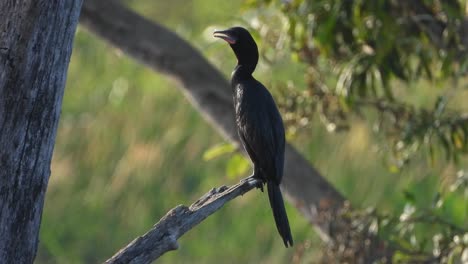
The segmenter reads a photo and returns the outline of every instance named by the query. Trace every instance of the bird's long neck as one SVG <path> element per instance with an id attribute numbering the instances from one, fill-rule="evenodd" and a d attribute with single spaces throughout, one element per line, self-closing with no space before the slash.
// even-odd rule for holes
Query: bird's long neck
<path id="1" fill-rule="evenodd" d="M 246 80 L 252 78 L 252 74 L 255 69 L 255 64 L 254 66 L 250 65 L 246 65 L 238 64 L 237 65 L 232 73 L 231 77 L 233 82 L 236 83 L 243 81 L 241 80 Z"/>
<path id="2" fill-rule="evenodd" d="M 234 70 L 232 74 L 232 80 L 233 82 L 237 81 L 241 81 L 247 79 L 252 78 L 252 74 L 254 71 L 258 62 L 259 56 L 257 47 L 255 43 L 251 45 L 246 47 L 231 46 L 237 58 L 238 63 Z"/>

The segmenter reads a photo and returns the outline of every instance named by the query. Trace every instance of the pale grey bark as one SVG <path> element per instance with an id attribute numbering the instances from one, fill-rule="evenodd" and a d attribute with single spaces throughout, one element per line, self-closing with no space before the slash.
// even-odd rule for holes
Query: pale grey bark
<path id="1" fill-rule="evenodd" d="M 181 89 L 191 102 L 216 129 L 230 141 L 239 143 L 234 121 L 234 114 L 230 86 L 225 77 L 202 56 L 200 52 L 170 30 L 144 18 L 115 1 L 93 0 L 85 0 L 80 21 L 85 27 L 127 54 L 157 71 L 170 76 L 179 82 Z M 282 189 L 286 194 L 286 198 L 296 206 L 310 222 L 314 224 L 321 235 L 326 239 L 331 231 L 331 224 L 336 218 L 336 214 L 343 204 L 344 199 L 332 185 L 311 166 L 309 162 L 289 144 L 286 148 L 285 174 L 283 178 Z"/>
<path id="2" fill-rule="evenodd" d="M 0 1 L 0 207 L 0 263 L 33 263 L 37 250 L 39 229 L 45 194 L 50 173 L 50 166 L 60 112 L 67 71 L 72 48 L 72 44 L 82 2 L 81 0 L 31 0 L 13 1 Z"/>
<path id="3" fill-rule="evenodd" d="M 235 198 L 246 193 L 255 187 L 256 181 L 245 181 L 230 187 L 223 186 L 216 189 L 213 189 L 198 200 L 189 207 L 182 205 L 177 206 L 171 210 L 152 228 L 148 232 L 134 240 L 105 262 L 108 264 L 131 264 L 143 264 L 150 263 L 165 253 L 172 250 L 176 250 L 178 247 L 177 239 L 183 235 L 219 209 L 226 203 Z"/>

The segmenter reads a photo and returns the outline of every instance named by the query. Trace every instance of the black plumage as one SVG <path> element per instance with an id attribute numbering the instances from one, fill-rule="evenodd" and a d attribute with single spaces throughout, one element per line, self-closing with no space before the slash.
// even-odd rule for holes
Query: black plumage
<path id="1" fill-rule="evenodd" d="M 253 177 L 267 184 L 269 199 L 276 225 L 286 247 L 294 245 L 290 230 L 289 223 L 279 185 L 282 179 L 283 173 L 285 142 L 285 133 L 282 119 L 273 98 L 264 85 L 255 79 L 252 75 L 256 67 L 259 57 L 257 45 L 248 31 L 240 26 L 221 31 L 215 31 L 214 36 L 221 38 L 228 42 L 238 59 L 238 63 L 232 74 L 231 84 L 233 92 L 237 129 L 242 143 L 254 165 L 254 172 Z"/>

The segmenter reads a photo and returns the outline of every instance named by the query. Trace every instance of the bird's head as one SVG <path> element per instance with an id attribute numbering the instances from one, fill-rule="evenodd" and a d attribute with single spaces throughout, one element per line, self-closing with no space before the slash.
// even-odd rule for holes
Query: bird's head
<path id="1" fill-rule="evenodd" d="M 224 40 L 229 43 L 236 56 L 238 60 L 238 64 L 247 66 L 255 68 L 256 64 L 257 64 L 259 55 L 257 46 L 253 38 L 249 32 L 245 28 L 239 27 L 234 27 L 224 30 L 218 30 L 213 33 L 214 37 L 220 38 Z"/>

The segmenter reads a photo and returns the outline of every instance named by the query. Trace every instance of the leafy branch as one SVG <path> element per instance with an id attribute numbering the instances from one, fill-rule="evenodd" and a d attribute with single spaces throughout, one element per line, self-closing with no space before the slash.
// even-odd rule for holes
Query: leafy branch
<path id="1" fill-rule="evenodd" d="M 325 0 L 313 1 L 284 1 L 280 4 L 275 1 L 253 1 L 256 8 L 256 26 L 267 44 L 273 52 L 265 51 L 265 54 L 282 54 L 283 58 L 274 58 L 279 62 L 289 55 L 293 63 L 301 63 L 305 69 L 305 84 L 296 84 L 292 81 L 282 84 L 275 84 L 279 93 L 279 103 L 290 131 L 294 132 L 311 124 L 314 116 L 318 117 L 329 132 L 347 131 L 355 117 L 368 122 L 374 131 L 384 136 L 386 140 L 381 149 L 390 154 L 393 168 L 400 169 L 416 155 L 424 153 L 430 162 L 434 164 L 436 153 L 443 152 L 447 161 L 457 162 L 460 155 L 468 152 L 468 129 L 467 114 L 460 109 L 450 109 L 447 101 L 462 89 L 457 89 L 459 81 L 468 71 L 468 63 L 466 52 L 468 45 L 462 32 L 468 27 L 461 3 L 457 1 L 383 1 L 378 2 Z M 404 99 L 411 83 L 426 81 L 434 88 L 443 81 L 449 81 L 451 86 L 442 90 L 433 107 L 418 107 Z M 289 47 L 289 54 L 284 48 L 278 51 L 278 45 Z M 275 23 L 273 17 L 284 23 Z"/>
<path id="2" fill-rule="evenodd" d="M 382 244 L 375 241 L 386 241 L 388 247 L 392 250 L 390 254 L 380 256 L 378 263 L 463 263 L 468 255 L 468 227 L 466 223 L 461 225 L 441 216 L 441 212 L 450 208 L 452 196 L 462 196 L 468 194 L 468 175 L 460 170 L 456 183 L 450 187 L 448 192 L 441 194 L 431 203 L 416 203 L 417 197 L 409 191 L 405 197 L 407 201 L 401 212 L 394 214 L 381 214 L 374 209 L 360 210 L 344 209 L 341 213 L 342 224 L 341 228 L 348 229 L 346 235 L 335 236 L 331 247 L 327 248 L 322 257 L 323 264 L 332 261 L 354 263 L 366 263 L 369 252 L 377 252 Z M 372 238 L 380 238 L 380 240 Z"/>

